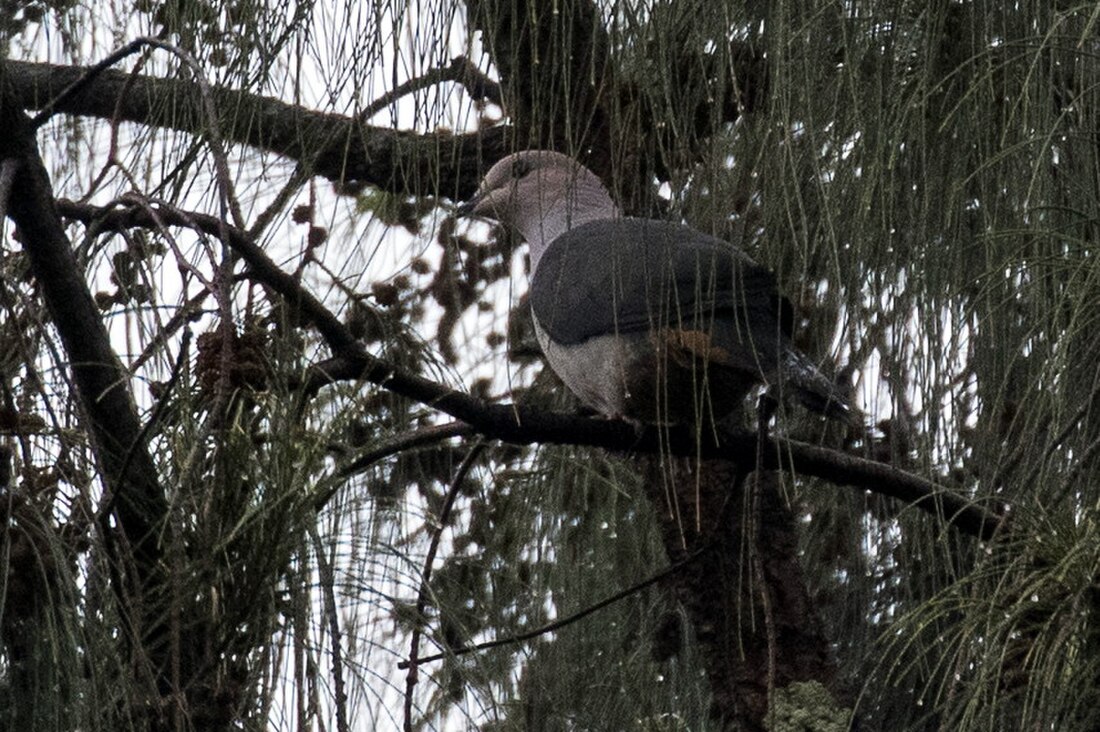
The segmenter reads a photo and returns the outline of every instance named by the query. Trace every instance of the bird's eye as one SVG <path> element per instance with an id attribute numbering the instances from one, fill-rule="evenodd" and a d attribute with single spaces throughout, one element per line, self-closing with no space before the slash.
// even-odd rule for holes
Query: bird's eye
<path id="1" fill-rule="evenodd" d="M 523 159 L 519 159 L 513 162 L 512 173 L 513 178 L 518 179 L 522 178 L 528 174 L 531 171 L 532 167 L 531 163 L 527 160 Z"/>

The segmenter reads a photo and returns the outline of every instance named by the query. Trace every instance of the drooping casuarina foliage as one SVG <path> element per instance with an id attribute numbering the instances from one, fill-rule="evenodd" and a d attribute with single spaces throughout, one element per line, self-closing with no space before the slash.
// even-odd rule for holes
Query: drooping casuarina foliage
<path id="1" fill-rule="evenodd" d="M 263 2 L 34 0 L 0 6 L 0 621 L 0 717 L 9 729 L 840 730 L 1096 730 L 1100 691 L 1100 398 L 1100 149 L 1100 12 L 1091 2 L 770 2 L 674 0 Z M 640 425 L 590 416 L 543 365 L 527 302 L 528 246 L 511 231 L 454 215 L 495 161 L 523 149 L 558 150 L 593 171 L 625 215 L 680 224 L 743 248 L 794 306 L 783 317 L 793 346 L 834 382 L 860 416 L 841 423 L 786 405 L 756 411 L 754 391 L 732 423 Z"/>

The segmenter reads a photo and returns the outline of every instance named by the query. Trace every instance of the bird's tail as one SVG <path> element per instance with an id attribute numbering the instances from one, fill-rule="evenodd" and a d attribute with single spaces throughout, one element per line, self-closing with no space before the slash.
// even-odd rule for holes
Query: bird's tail
<path id="1" fill-rule="evenodd" d="M 832 380 L 822 373 L 810 359 L 792 347 L 787 347 L 784 351 L 781 363 L 781 382 L 794 390 L 795 395 L 804 406 L 813 411 L 831 418 L 850 420 L 859 418 L 845 395 Z"/>

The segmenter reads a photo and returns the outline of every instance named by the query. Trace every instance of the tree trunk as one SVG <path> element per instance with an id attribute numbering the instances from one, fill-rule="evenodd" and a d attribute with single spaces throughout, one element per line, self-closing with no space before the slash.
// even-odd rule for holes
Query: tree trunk
<path id="1" fill-rule="evenodd" d="M 676 594 L 691 619 L 713 693 L 713 713 L 725 726 L 743 730 L 768 729 L 769 697 L 794 683 L 816 681 L 831 691 L 836 673 L 820 624 L 812 609 L 798 557 L 797 536 L 793 516 L 773 472 L 742 473 L 734 463 L 720 460 L 688 461 L 687 459 L 647 460 L 648 492 L 660 518 L 662 535 L 671 562 L 701 553 L 671 580 Z"/>

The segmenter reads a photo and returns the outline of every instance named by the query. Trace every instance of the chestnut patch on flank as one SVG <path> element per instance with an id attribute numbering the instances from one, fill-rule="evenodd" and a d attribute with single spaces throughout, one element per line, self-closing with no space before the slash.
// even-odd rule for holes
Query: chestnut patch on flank
<path id="1" fill-rule="evenodd" d="M 686 330 L 670 328 L 662 328 L 656 335 L 659 344 L 670 347 L 670 355 L 692 356 L 711 362 L 730 365 L 732 360 L 729 351 L 712 343 L 710 334 L 700 330 Z"/>

